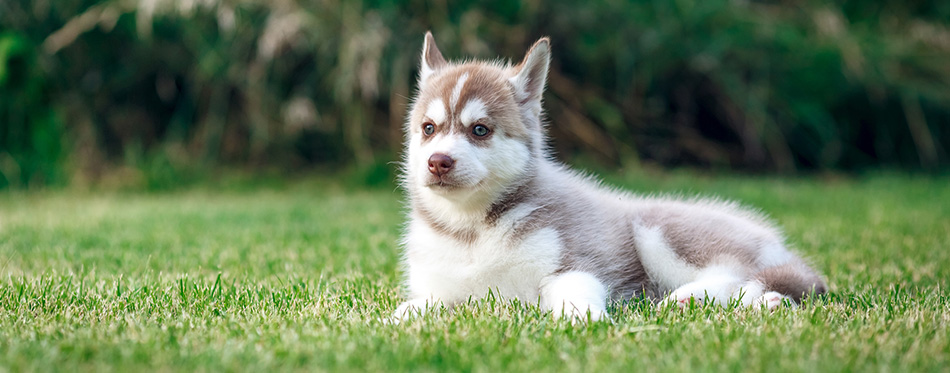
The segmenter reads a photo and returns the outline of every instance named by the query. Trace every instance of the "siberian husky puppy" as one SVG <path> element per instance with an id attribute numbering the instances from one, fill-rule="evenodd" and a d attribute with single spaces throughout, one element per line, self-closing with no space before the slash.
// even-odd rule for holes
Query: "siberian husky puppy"
<path id="1" fill-rule="evenodd" d="M 446 62 L 430 33 L 425 34 L 417 93 L 408 119 L 402 181 L 409 197 L 409 220 L 403 240 L 407 270 L 409 299 L 394 312 L 395 321 L 440 305 L 448 307 L 489 294 L 535 303 L 559 316 L 598 319 L 606 316 L 607 302 L 643 295 L 667 303 L 684 304 L 689 301 L 724 303 L 729 302 L 772 308 L 787 300 L 793 304 L 808 294 L 826 291 L 820 276 L 785 246 L 781 232 L 760 215 L 731 202 L 703 199 L 649 198 L 611 189 L 554 161 L 546 150 L 541 98 L 549 66 L 550 46 L 548 38 L 538 39 L 518 66 L 497 62 Z"/>

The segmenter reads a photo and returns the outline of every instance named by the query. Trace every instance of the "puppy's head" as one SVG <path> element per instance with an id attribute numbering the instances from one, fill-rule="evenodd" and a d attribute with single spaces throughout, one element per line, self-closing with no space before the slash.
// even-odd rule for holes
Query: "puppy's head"
<path id="1" fill-rule="evenodd" d="M 499 192 L 528 175 L 541 151 L 543 138 L 541 122 L 541 100 L 549 63 L 550 51 L 548 38 L 543 38 L 536 42 L 519 65 L 513 66 L 485 62 L 451 63 L 445 61 L 431 34 L 427 32 L 423 48 L 418 92 L 407 125 L 406 177 L 413 187 L 449 198 L 470 196 L 479 193 Z"/>

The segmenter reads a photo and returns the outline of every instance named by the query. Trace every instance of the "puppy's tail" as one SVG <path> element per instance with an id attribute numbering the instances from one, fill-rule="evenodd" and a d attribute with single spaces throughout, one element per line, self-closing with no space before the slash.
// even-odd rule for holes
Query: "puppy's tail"
<path id="1" fill-rule="evenodd" d="M 812 294 L 817 295 L 827 293 L 827 287 L 825 283 L 815 271 L 803 262 L 796 260 L 785 264 L 768 267 L 756 273 L 755 279 L 762 283 L 765 291 L 773 291 L 789 297 L 796 302 L 800 304 L 803 298 Z"/>

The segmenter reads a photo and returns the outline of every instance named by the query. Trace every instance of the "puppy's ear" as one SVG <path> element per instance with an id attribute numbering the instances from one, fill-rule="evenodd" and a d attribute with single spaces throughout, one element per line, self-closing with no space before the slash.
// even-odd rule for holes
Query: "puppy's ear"
<path id="1" fill-rule="evenodd" d="M 514 68 L 516 74 L 508 80 L 513 85 L 516 101 L 524 108 L 530 107 L 532 111 L 536 110 L 536 114 L 540 113 L 540 103 L 546 81 L 550 60 L 550 43 L 549 38 L 545 37 L 538 40 L 529 50 L 521 63 Z"/>
<path id="2" fill-rule="evenodd" d="M 422 53 L 419 81 L 420 85 L 430 76 L 435 72 L 445 66 L 447 63 L 436 44 L 432 33 L 427 31 L 425 35 L 424 43 Z"/>

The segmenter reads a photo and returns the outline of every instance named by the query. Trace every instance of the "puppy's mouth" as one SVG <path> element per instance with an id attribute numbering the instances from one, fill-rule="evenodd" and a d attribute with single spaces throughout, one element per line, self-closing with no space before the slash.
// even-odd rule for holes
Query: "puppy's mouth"
<path id="1" fill-rule="evenodd" d="M 473 188 L 477 188 L 480 183 L 462 174 L 454 172 L 442 175 L 428 174 L 424 179 L 423 185 L 433 191 L 445 193 Z"/>
<path id="2" fill-rule="evenodd" d="M 427 187 L 434 190 L 449 191 L 461 188 L 462 186 L 460 183 L 448 177 L 442 176 L 444 177 L 430 176 L 427 181 L 426 186 Z"/>

